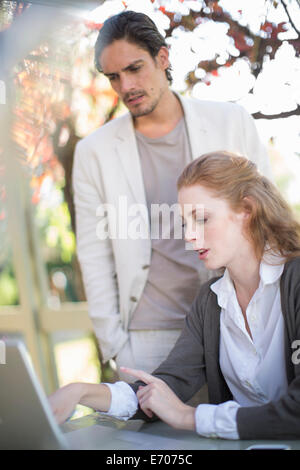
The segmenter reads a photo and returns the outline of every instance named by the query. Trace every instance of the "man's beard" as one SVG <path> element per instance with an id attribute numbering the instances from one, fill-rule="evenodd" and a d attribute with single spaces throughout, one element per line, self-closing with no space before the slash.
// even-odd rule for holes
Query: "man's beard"
<path id="1" fill-rule="evenodd" d="M 151 103 L 145 108 L 139 109 L 138 105 L 136 110 L 128 108 L 131 114 L 134 118 L 139 118 L 137 117 L 145 116 L 153 112 L 159 102 L 162 95 L 162 92 L 160 92 L 159 96 Z M 133 95 L 125 96 L 124 99 L 125 104 L 131 97 L 138 96 L 141 94 L 147 97 L 150 96 L 145 92 L 142 91 L 138 92 Z"/>
<path id="2" fill-rule="evenodd" d="M 137 117 L 145 116 L 153 112 L 156 107 L 158 103 L 158 99 L 155 103 L 150 104 L 147 108 L 139 110 L 134 111 L 130 110 L 130 112 L 134 118 L 139 118 Z"/>

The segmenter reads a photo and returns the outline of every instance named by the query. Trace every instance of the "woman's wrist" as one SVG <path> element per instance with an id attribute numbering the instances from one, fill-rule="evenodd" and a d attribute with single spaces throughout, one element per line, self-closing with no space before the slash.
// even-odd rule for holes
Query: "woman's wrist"
<path id="1" fill-rule="evenodd" d="M 86 394 L 86 386 L 88 385 L 87 383 L 77 382 L 75 383 L 70 384 L 72 387 L 74 392 L 78 398 L 78 403 L 80 404 L 84 404 L 80 402 L 85 399 Z"/>
<path id="2" fill-rule="evenodd" d="M 111 402 L 111 393 L 108 387 L 104 384 L 77 383 L 73 385 L 75 385 L 79 388 L 77 392 L 79 397 L 79 404 L 89 407 L 96 410 L 106 412 L 109 410 Z"/>
<path id="3" fill-rule="evenodd" d="M 196 408 L 192 407 L 188 405 L 183 405 L 183 406 L 179 414 L 178 422 L 178 426 L 175 427 L 179 429 L 180 429 L 196 431 L 195 416 Z"/>

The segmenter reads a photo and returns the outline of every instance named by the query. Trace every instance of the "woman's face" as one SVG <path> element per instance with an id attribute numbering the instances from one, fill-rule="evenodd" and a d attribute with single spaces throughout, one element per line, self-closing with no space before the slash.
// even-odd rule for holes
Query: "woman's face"
<path id="1" fill-rule="evenodd" d="M 200 260 L 203 260 L 207 269 L 218 269 L 222 267 L 226 267 L 230 268 L 243 259 L 245 253 L 249 253 L 249 249 L 250 243 L 245 237 L 243 230 L 248 214 L 243 211 L 238 213 L 233 211 L 226 200 L 217 197 L 213 195 L 212 191 L 200 185 L 196 185 L 188 187 L 180 188 L 178 197 L 185 229 L 185 238 L 187 242 L 191 242 L 195 251 L 198 251 Z"/>

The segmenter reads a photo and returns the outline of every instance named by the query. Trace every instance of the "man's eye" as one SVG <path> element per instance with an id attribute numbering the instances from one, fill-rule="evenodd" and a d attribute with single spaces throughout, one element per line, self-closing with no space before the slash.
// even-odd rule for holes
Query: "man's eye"
<path id="1" fill-rule="evenodd" d="M 196 223 L 202 224 L 207 222 L 208 219 L 207 218 L 203 218 L 201 219 L 196 219 Z"/>
<path id="2" fill-rule="evenodd" d="M 141 66 L 137 66 L 139 67 L 134 67 L 130 69 L 130 71 L 134 72 L 138 72 L 136 71 L 140 70 Z"/>

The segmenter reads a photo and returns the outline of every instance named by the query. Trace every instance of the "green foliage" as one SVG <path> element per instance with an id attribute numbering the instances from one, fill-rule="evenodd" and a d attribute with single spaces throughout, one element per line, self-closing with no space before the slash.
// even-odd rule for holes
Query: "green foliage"
<path id="1" fill-rule="evenodd" d="M 42 244 L 45 245 L 51 249 L 51 252 L 47 254 L 53 259 L 60 260 L 65 263 L 70 263 L 75 252 L 75 236 L 71 228 L 70 214 L 68 208 L 67 203 L 63 201 L 60 204 L 53 207 L 45 204 L 38 204 L 36 210 L 36 219 L 40 229 L 42 240 Z M 62 190 L 57 186 L 55 189 L 56 192 L 62 193 Z M 47 259 L 46 262 L 51 260 Z"/>
<path id="2" fill-rule="evenodd" d="M 18 292 L 17 283 L 11 268 L 7 267 L 0 273 L 0 305 L 17 305 L 19 302 L 19 297 Z"/>

